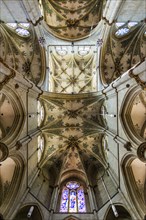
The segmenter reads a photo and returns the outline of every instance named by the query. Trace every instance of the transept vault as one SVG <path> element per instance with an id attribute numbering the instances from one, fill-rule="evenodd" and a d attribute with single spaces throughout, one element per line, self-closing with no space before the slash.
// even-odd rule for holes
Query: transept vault
<path id="1" fill-rule="evenodd" d="M 146 2 L 142 0 L 118 0 L 57 0 L 0 0 L 0 133 L 0 220 L 133 220 L 146 220 L 146 215 L 146 22 Z"/>

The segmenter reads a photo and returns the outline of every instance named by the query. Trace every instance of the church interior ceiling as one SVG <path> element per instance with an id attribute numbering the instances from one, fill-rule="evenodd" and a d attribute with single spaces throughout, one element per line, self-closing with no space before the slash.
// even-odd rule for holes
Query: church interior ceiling
<path id="1" fill-rule="evenodd" d="M 8 68 L 13 69 L 18 72 L 23 74 L 24 76 L 32 81 L 37 85 L 40 81 L 42 77 L 42 67 L 41 50 L 37 37 L 34 31 L 34 28 L 28 23 L 5 23 L 1 22 L 0 25 L 0 49 L 1 47 L 0 54 L 1 60 L 0 60 L 3 65 L 7 65 Z M 1 75 L 3 75 L 2 72 Z M 4 80 L 6 79 L 1 79 Z"/>
<path id="2" fill-rule="evenodd" d="M 97 54 L 96 47 L 94 46 L 81 46 L 50 46 L 49 51 L 49 66 L 50 70 L 49 87 L 49 92 L 64 93 L 82 93 L 93 92 L 97 91 L 97 87 L 96 64 Z"/>
<path id="3" fill-rule="evenodd" d="M 102 140 L 103 136 L 102 130 L 101 125 L 102 127 L 103 122 L 100 118 L 100 112 L 103 101 L 100 96 L 95 96 L 87 97 L 83 95 L 77 98 L 76 94 L 73 98 L 73 95 L 60 94 L 56 95 L 46 94 L 47 95 L 42 95 L 40 100 L 45 112 L 44 119 L 41 124 L 42 134 L 44 135 L 45 139 L 46 146 L 45 150 L 44 157 L 50 159 L 58 154 L 58 158 L 67 151 L 68 148 L 72 147 L 76 147 L 80 150 L 84 151 L 86 154 L 96 158 L 103 164 L 105 165 L 105 156 L 103 152 Z"/>
<path id="4" fill-rule="evenodd" d="M 54 214 L 56 210 L 48 208 L 52 202 L 51 198 L 55 187 L 60 189 L 65 182 L 72 179 L 83 182 L 86 187 L 86 195 L 88 194 L 87 190 L 91 187 L 94 193 L 97 207 L 96 213 L 110 200 L 103 185 L 102 176 L 107 185 L 110 198 L 115 197 L 120 191 L 123 183 L 122 176 L 126 176 L 121 168 L 121 160 L 125 152 L 129 155 L 136 152 L 136 148 L 129 152 L 136 142 L 133 138 L 146 141 L 146 91 L 136 84 L 140 89 L 133 94 L 125 97 L 126 101 L 122 103 L 124 99 L 114 84 L 106 89 L 108 85 L 138 63 L 143 62 L 146 56 L 146 24 L 143 18 L 143 8 L 144 0 L 136 0 L 114 1 L 118 6 L 117 12 L 110 0 L 39 0 L 31 5 L 31 1 L 25 0 L 20 1 L 14 0 L 13 7 L 11 0 L 1 0 L 1 4 L 4 9 L 2 13 L 2 21 L 0 21 L 0 121 L 0 141 L 8 141 L 4 147 L 2 164 L 0 168 L 0 206 L 7 202 L 8 197 L 12 192 L 12 187 L 17 190 L 21 185 L 22 175 L 27 179 L 25 184 L 29 187 L 29 194 L 33 195 L 44 207 Z M 145 208 L 145 163 L 134 157 L 127 169 L 130 182 L 129 186 L 132 196 L 142 200 Z M 25 217 L 28 208 L 23 207 L 17 219 Z M 21 153 L 25 163 L 23 168 L 23 162 L 18 166 L 17 159 Z M 21 85 L 15 84 L 15 76 L 25 81 Z M 14 7 L 20 10 L 10 14 L 8 9 Z M 130 147 L 126 148 L 123 142 L 130 143 Z M 35 220 L 40 213 L 35 209 Z M 115 16 L 110 24 L 109 15 Z M 10 84 L 6 85 L 12 77 L 12 89 Z M 131 85 L 127 84 L 124 89 L 129 90 Z M 107 15 L 103 13 L 106 4 Z M 111 98 L 117 93 L 117 100 Z M 115 181 L 116 185 L 112 182 L 111 175 Z M 130 181 L 134 180 L 134 188 Z M 27 170 L 24 176 L 24 166 Z M 31 84 L 32 88 L 24 84 Z"/>
<path id="5" fill-rule="evenodd" d="M 146 26 L 145 21 L 137 22 L 133 21 L 135 22 L 120 22 L 114 23 L 110 29 L 107 39 L 103 46 L 102 51 L 100 67 L 102 80 L 105 85 L 110 84 L 110 83 L 132 67 L 137 63 L 143 61 L 146 56 Z"/>
<path id="6" fill-rule="evenodd" d="M 49 28 L 49 31 L 54 35 L 60 38 L 67 40 L 73 41 L 75 40 L 84 38 L 90 35 L 90 31 L 91 33 L 100 21 L 101 19 L 104 2 L 105 1 L 97 0 L 93 0 L 89 1 L 85 0 L 78 0 L 70 1 L 66 0 L 62 1 L 62 0 L 57 1 L 53 0 L 44 0 L 42 2 L 45 20 Z"/>

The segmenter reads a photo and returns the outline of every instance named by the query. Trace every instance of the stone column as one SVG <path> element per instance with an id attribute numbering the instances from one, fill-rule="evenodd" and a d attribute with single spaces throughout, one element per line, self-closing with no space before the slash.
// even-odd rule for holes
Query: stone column
<path id="1" fill-rule="evenodd" d="M 93 213 L 96 218 L 97 219 L 98 219 L 97 214 L 98 211 L 95 198 L 92 186 L 90 185 L 88 185 L 88 191 L 87 189 L 88 192 L 89 200 L 91 208 L 91 211 L 93 211 Z"/>
<path id="2" fill-rule="evenodd" d="M 53 190 L 51 201 L 50 205 L 50 209 L 49 212 L 50 210 L 50 215 L 49 220 L 52 220 L 52 218 L 54 211 L 55 211 L 58 200 L 59 188 L 59 187 L 60 186 L 56 185 Z"/>
<path id="3" fill-rule="evenodd" d="M 41 134 L 41 130 L 37 128 L 37 129 L 33 131 L 23 138 L 17 141 L 16 144 L 16 150 L 18 150 L 22 147 L 30 142 L 33 138 L 34 137 L 35 137 Z"/>

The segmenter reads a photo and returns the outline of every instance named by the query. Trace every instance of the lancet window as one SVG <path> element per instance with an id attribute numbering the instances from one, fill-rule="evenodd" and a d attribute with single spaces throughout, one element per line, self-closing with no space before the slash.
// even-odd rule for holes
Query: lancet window
<path id="1" fill-rule="evenodd" d="M 86 212 L 86 208 L 85 199 L 84 190 L 83 186 L 79 183 L 75 181 L 69 181 L 71 182 L 67 182 L 67 184 L 63 187 L 62 191 L 61 200 L 60 208 L 60 212 Z"/>

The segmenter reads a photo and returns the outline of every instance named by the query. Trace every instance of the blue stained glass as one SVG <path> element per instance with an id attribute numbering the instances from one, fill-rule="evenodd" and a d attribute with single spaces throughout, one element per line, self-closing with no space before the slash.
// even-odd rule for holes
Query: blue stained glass
<path id="1" fill-rule="evenodd" d="M 69 193 L 69 189 L 65 188 L 64 188 L 62 192 L 62 197 L 61 201 L 60 212 L 68 212 L 68 201 Z"/>
<path id="2" fill-rule="evenodd" d="M 67 188 L 72 189 L 76 189 L 81 185 L 75 181 L 71 181 L 66 184 Z"/>
<path id="3" fill-rule="evenodd" d="M 72 190 L 70 192 L 70 201 L 69 205 L 70 203 L 69 208 L 69 212 L 77 212 L 77 206 L 76 195 L 76 191 Z"/>
<path id="4" fill-rule="evenodd" d="M 117 34 L 115 35 L 121 37 L 125 35 L 130 31 L 129 28 L 121 28 L 117 31 L 116 32 L 115 34 Z"/>
<path id="5" fill-rule="evenodd" d="M 77 194 L 78 192 L 78 211 L 81 212 L 86 212 L 85 199 L 84 195 L 84 191 L 82 187 L 81 186 L 79 190 L 78 188 Z"/>
<path id="6" fill-rule="evenodd" d="M 137 25 L 139 23 L 137 22 L 129 22 L 128 25 L 129 28 Z"/>
<path id="7" fill-rule="evenodd" d="M 77 182 L 75 181 L 69 181 L 64 187 L 62 191 L 61 203 L 60 208 L 60 212 L 86 212 L 86 208 L 84 192 L 83 186 L 79 186 L 81 185 Z"/>

